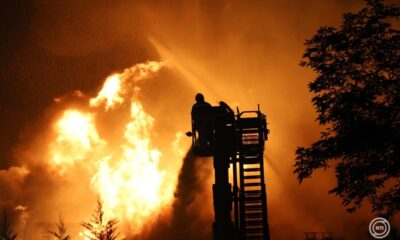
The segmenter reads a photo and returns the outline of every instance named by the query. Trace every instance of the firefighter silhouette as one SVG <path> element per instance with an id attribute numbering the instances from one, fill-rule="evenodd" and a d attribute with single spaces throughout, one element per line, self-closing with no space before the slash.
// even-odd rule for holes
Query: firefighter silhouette
<path id="1" fill-rule="evenodd" d="M 205 101 L 203 94 L 197 93 L 195 97 L 196 102 L 193 106 L 191 112 L 194 126 L 198 131 L 198 148 L 201 152 L 205 153 L 210 151 L 212 146 L 213 126 L 213 120 L 212 107 L 209 103 Z"/>

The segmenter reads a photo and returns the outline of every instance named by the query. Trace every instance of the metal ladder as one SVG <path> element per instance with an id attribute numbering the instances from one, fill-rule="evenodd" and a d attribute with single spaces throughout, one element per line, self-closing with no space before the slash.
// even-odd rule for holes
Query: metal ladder
<path id="1" fill-rule="evenodd" d="M 267 213 L 266 189 L 264 179 L 264 145 L 268 132 L 266 127 L 265 116 L 259 111 L 249 111 L 238 114 L 237 122 L 238 140 L 239 173 L 240 179 L 239 209 L 240 213 L 240 231 L 241 239 L 246 240 L 270 240 Z M 243 117 L 249 114 L 256 114 L 256 117 Z"/>

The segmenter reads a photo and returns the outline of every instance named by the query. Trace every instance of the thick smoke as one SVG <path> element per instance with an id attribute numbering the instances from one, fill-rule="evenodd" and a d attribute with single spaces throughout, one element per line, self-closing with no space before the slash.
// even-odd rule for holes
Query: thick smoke
<path id="1" fill-rule="evenodd" d="M 211 239 L 211 226 L 209 218 L 205 218 L 204 213 L 209 212 L 204 209 L 211 210 L 212 207 L 210 199 L 210 187 L 207 183 L 207 179 L 213 175 L 211 169 L 212 164 L 210 159 L 195 157 L 190 149 L 189 151 L 184 159 L 183 165 L 179 175 L 177 189 L 175 195 L 175 201 L 173 205 L 172 219 L 171 224 L 173 229 L 171 239 L 181 240 L 188 239 L 198 240 L 205 239 Z"/>
<path id="2" fill-rule="evenodd" d="M 167 222 L 163 219 L 153 225 L 146 240 L 156 240 L 160 239 L 173 240 L 184 240 L 189 239 L 198 240 L 211 239 L 212 221 L 209 220 L 212 218 L 212 198 L 210 185 L 208 180 L 212 174 L 212 164 L 211 159 L 198 157 L 194 156 L 191 149 L 190 149 L 184 158 L 182 167 L 179 174 L 178 182 L 171 214 L 169 221 Z"/>

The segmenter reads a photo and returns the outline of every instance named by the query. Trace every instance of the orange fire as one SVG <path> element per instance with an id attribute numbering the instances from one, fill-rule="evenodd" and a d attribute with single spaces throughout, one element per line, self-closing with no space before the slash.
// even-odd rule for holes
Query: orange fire
<path id="1" fill-rule="evenodd" d="M 135 94 L 138 89 L 134 83 L 151 77 L 161 69 L 164 63 L 156 62 L 149 62 L 142 64 L 138 64 L 121 72 L 107 77 L 103 86 L 96 97 L 90 99 L 88 105 L 90 110 L 65 109 L 60 118 L 54 123 L 54 138 L 49 146 L 50 162 L 50 167 L 61 175 L 66 174 L 71 166 L 79 164 L 91 166 L 85 168 L 92 177 L 90 178 L 91 187 L 99 196 L 103 203 L 103 209 L 105 213 L 105 217 L 109 219 L 117 217 L 124 226 L 128 226 L 130 233 L 136 234 L 140 232 L 145 224 L 163 207 L 167 205 L 172 201 L 176 180 L 176 173 L 160 170 L 159 163 L 163 155 L 152 143 L 152 129 L 156 120 L 145 111 Z M 106 114 L 112 114 L 112 110 L 124 104 L 129 104 L 130 116 L 129 121 L 123 123 L 123 135 L 117 140 L 109 140 L 100 135 L 96 123 L 97 112 L 106 110 Z"/>
<path id="2" fill-rule="evenodd" d="M 74 165 L 77 161 L 81 161 L 93 157 L 96 153 L 101 152 L 101 148 L 105 145 L 105 141 L 101 139 L 94 124 L 94 115 L 90 113 L 84 113 L 74 109 L 66 109 L 61 117 L 55 124 L 54 129 L 57 135 L 52 144 L 50 152 L 51 156 L 51 165 L 56 166 L 60 174 L 62 174 L 71 166 Z"/>
<path id="3" fill-rule="evenodd" d="M 127 95 L 133 91 L 130 90 L 135 89 L 134 83 L 148 78 L 152 76 L 160 70 L 164 63 L 160 62 L 150 61 L 151 62 L 137 64 L 130 68 L 125 69 L 122 73 L 118 73 L 110 75 L 106 80 L 102 88 L 98 94 L 96 98 L 90 99 L 90 106 L 95 107 L 105 103 L 106 110 L 120 105 L 125 102 Z"/>

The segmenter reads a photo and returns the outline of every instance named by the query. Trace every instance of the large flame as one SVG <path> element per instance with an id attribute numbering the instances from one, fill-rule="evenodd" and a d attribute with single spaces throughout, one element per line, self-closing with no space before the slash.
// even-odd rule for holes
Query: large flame
<path id="1" fill-rule="evenodd" d="M 158 62 L 149 62 L 142 64 L 138 64 L 121 72 L 107 77 L 103 86 L 96 97 L 89 99 L 87 110 L 71 109 L 65 109 L 54 125 L 54 138 L 49 147 L 50 161 L 51 168 L 63 176 L 71 166 L 78 164 L 90 165 L 90 168 L 85 168 L 91 176 L 91 187 L 99 196 L 103 203 L 103 209 L 108 219 L 116 217 L 123 221 L 124 226 L 128 225 L 131 233 L 139 233 L 143 227 L 160 208 L 171 202 L 175 183 L 169 172 L 160 170 L 159 162 L 163 154 L 152 145 L 152 128 L 156 120 L 146 112 L 132 89 L 138 90 L 135 82 L 151 77 L 164 65 Z M 113 109 L 125 104 L 130 104 L 130 119 L 124 123 L 123 134 L 116 140 L 108 140 L 101 136 L 96 125 L 96 117 L 101 109 L 105 109 L 107 114 L 112 114 Z"/>
<path id="2" fill-rule="evenodd" d="M 55 141 L 51 145 L 51 150 L 50 150 L 52 165 L 57 167 L 59 173 L 63 174 L 68 167 L 75 164 L 76 161 L 86 160 L 94 157 L 99 152 L 106 142 L 102 139 L 101 139 L 96 129 L 94 122 L 94 115 L 90 113 L 84 113 L 74 109 L 67 109 L 53 127 L 56 133 Z"/>
<path id="3" fill-rule="evenodd" d="M 106 110 L 117 106 L 125 102 L 124 96 L 123 95 L 127 96 L 127 95 L 133 87 L 133 84 L 138 81 L 146 79 L 152 76 L 159 71 L 164 64 L 161 62 L 149 61 L 151 62 L 137 64 L 130 68 L 125 69 L 123 72 L 110 75 L 106 80 L 102 88 L 98 94 L 96 98 L 90 99 L 90 106 L 94 107 L 105 103 Z"/>

